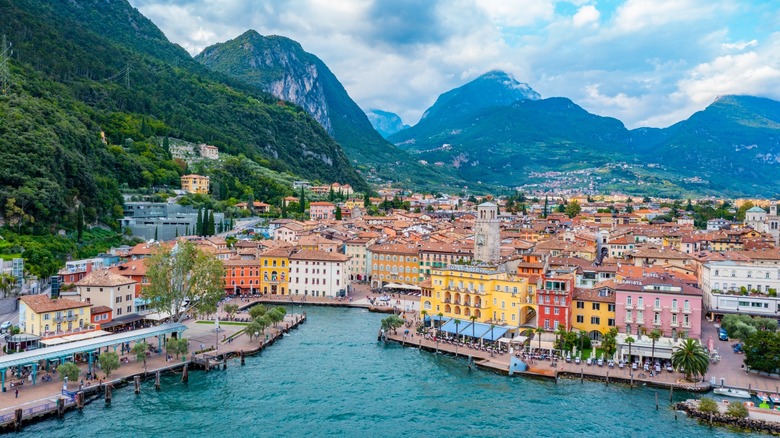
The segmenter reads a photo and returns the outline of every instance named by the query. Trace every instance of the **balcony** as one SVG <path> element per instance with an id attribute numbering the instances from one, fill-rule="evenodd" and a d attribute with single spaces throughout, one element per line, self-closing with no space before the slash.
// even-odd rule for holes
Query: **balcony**
<path id="1" fill-rule="evenodd" d="M 690 322 L 686 323 L 684 322 L 682 325 L 683 328 L 691 328 L 691 326 Z"/>
<path id="2" fill-rule="evenodd" d="M 75 315 L 70 315 L 66 317 L 66 321 L 75 321 L 79 318 Z"/>
<path id="3" fill-rule="evenodd" d="M 690 314 L 692 313 L 692 309 L 688 308 L 689 309 L 683 309 L 683 313 L 686 314 Z"/>
<path id="4" fill-rule="evenodd" d="M 679 322 L 675 321 L 673 321 L 670 323 L 670 327 L 679 327 Z"/>
<path id="5" fill-rule="evenodd" d="M 58 316 L 60 317 L 55 317 L 54 320 L 55 323 L 60 323 L 65 321 L 65 317 L 63 316 Z"/>
<path id="6" fill-rule="evenodd" d="M 663 310 L 661 306 L 654 306 L 653 309 L 653 311 L 657 312 L 661 312 Z"/>
<path id="7" fill-rule="evenodd" d="M 660 320 L 656 320 L 658 321 L 653 321 L 653 326 L 660 327 L 662 324 Z"/>
<path id="8" fill-rule="evenodd" d="M 634 309 L 634 307 L 633 303 L 626 303 L 624 306 L 624 308 L 628 310 L 633 309 Z"/>
<path id="9" fill-rule="evenodd" d="M 451 304 L 451 299 L 445 299 L 444 298 L 443 303 L 450 304 Z"/>
<path id="10" fill-rule="evenodd" d="M 672 307 L 670 311 L 673 313 L 678 313 L 680 310 L 680 308 L 676 307 Z"/>
<path id="11" fill-rule="evenodd" d="M 636 323 L 640 325 L 644 325 L 645 323 L 643 319 L 637 319 Z"/>
<path id="12" fill-rule="evenodd" d="M 633 319 L 630 317 L 625 317 L 624 322 L 627 323 L 633 323 Z"/>

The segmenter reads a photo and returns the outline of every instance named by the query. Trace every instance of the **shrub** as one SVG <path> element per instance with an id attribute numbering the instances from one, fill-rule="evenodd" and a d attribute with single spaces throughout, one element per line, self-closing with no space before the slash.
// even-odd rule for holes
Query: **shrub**
<path id="1" fill-rule="evenodd" d="M 748 418 L 748 410 L 746 406 L 742 403 L 733 403 L 728 406 L 726 411 L 726 415 L 737 418 Z"/>
<path id="2" fill-rule="evenodd" d="M 719 408 L 717 402 L 713 399 L 708 397 L 702 397 L 698 403 L 698 410 L 703 413 L 719 413 Z"/>

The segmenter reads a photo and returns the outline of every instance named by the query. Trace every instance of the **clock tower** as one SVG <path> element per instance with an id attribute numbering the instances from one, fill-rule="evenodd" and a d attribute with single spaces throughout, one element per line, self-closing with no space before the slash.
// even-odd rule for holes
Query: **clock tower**
<path id="1" fill-rule="evenodd" d="M 474 239 L 474 259 L 483 262 L 497 262 L 500 257 L 500 225 L 498 217 L 498 210 L 497 205 L 489 202 L 481 203 L 477 208 L 477 217 L 474 228 L 475 232 Z"/>

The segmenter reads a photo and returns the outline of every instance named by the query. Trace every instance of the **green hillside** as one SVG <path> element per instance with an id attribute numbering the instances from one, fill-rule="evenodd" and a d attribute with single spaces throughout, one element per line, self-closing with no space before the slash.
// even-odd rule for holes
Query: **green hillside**
<path id="1" fill-rule="evenodd" d="M 382 137 L 372 126 L 366 115 L 352 99 L 337 78 L 319 58 L 303 49 L 299 43 L 281 36 L 263 36 L 251 30 L 232 40 L 205 48 L 195 59 L 212 70 L 229 75 L 250 85 L 301 105 L 331 133 L 333 137 L 344 149 L 352 164 L 360 170 L 363 176 L 377 182 L 390 181 L 425 190 L 433 190 L 441 187 L 462 185 L 462 181 L 439 173 L 434 169 L 422 165 Z"/>
<path id="2" fill-rule="evenodd" d="M 195 142 L 208 142 L 233 155 L 241 154 L 270 169 L 327 181 L 342 180 L 362 190 L 367 185 L 350 164 L 339 145 L 302 108 L 283 102 L 253 88 L 203 68 L 176 45 L 171 44 L 153 24 L 124 1 L 75 0 L 67 2 L 41 2 L 30 0 L 0 0 L 0 29 L 14 45 L 14 56 L 10 62 L 11 86 L 7 95 L 0 98 L 0 201 L 4 206 L 11 197 L 40 225 L 68 225 L 76 203 L 82 203 L 90 214 L 109 223 L 121 209 L 119 186 L 177 185 L 179 175 L 186 170 L 172 161 L 170 155 L 152 139 L 156 136 L 172 136 Z M 106 143 L 101 142 L 101 132 L 105 132 Z"/>

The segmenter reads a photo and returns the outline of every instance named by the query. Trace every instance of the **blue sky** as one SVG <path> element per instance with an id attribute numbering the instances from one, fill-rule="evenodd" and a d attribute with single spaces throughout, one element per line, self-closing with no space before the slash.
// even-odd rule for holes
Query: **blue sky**
<path id="1" fill-rule="evenodd" d="M 136 7 L 162 29 L 170 39 L 195 55 L 208 45 L 229 40 L 252 28 L 265 35 L 282 35 L 300 42 L 305 49 L 321 58 L 338 77 L 354 100 L 363 108 L 377 108 L 398 113 L 406 123 L 414 124 L 438 95 L 493 69 L 505 70 L 546 97 L 566 96 L 592 113 L 619 118 L 630 128 L 643 126 L 664 127 L 683 119 L 711 103 L 720 94 L 747 94 L 780 99 L 780 7 L 776 1 L 718 0 L 629 0 L 623 1 L 481 0 L 129 0 Z"/>

